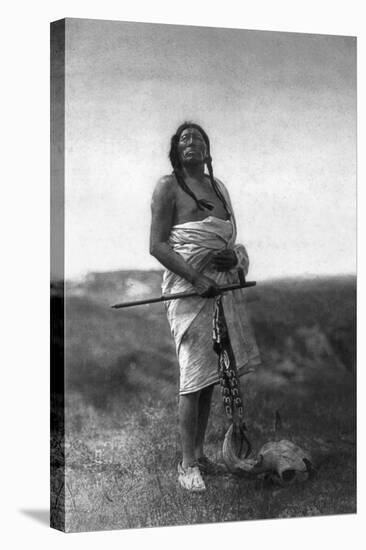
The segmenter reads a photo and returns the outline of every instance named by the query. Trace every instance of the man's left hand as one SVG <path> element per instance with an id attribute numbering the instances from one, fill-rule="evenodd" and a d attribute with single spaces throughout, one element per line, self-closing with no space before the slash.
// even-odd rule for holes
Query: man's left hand
<path id="1" fill-rule="evenodd" d="M 227 271 L 233 269 L 237 265 L 238 261 L 237 257 L 233 249 L 225 249 L 213 255 L 212 263 L 214 267 L 217 271 Z"/>

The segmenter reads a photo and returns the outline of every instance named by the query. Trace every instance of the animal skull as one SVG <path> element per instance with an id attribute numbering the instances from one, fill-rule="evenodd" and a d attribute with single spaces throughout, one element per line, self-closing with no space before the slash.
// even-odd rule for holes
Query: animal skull
<path id="1" fill-rule="evenodd" d="M 239 442 L 233 431 L 233 425 L 231 425 L 225 436 L 223 447 L 223 458 L 226 465 L 231 472 L 236 474 L 245 473 L 255 475 L 267 473 L 273 481 L 278 483 L 283 486 L 289 485 L 299 481 L 306 481 L 309 477 L 312 471 L 312 465 L 313 461 L 310 454 L 297 445 L 285 439 L 277 441 L 271 441 L 262 446 L 256 459 L 251 458 L 243 459 L 238 455 Z"/>

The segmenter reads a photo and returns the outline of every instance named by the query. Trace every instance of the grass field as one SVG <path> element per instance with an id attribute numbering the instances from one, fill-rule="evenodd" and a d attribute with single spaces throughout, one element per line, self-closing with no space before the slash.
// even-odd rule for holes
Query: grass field
<path id="1" fill-rule="evenodd" d="M 255 452 L 272 437 L 275 411 L 279 410 L 283 420 L 285 436 L 305 446 L 311 441 L 325 442 L 329 450 L 314 479 L 302 484 L 283 489 L 276 486 L 265 486 L 258 480 L 224 474 L 207 479 L 208 490 L 203 494 L 186 494 L 177 484 L 176 468 L 180 455 L 177 425 L 177 363 L 164 308 L 158 305 L 115 311 L 107 307 L 114 302 L 137 294 L 159 294 L 160 272 L 122 272 L 92 276 L 81 284 L 69 284 L 66 303 L 67 320 L 66 327 L 66 483 L 64 488 L 66 503 L 66 527 L 68 531 L 78 531 L 245 520 L 352 513 L 356 512 L 355 436 L 355 279 L 351 277 L 313 280 L 281 280 L 263 283 L 250 291 L 249 306 L 264 365 L 255 375 L 242 379 L 247 424 Z M 220 462 L 223 437 L 228 426 L 216 388 L 207 435 L 207 454 Z"/>

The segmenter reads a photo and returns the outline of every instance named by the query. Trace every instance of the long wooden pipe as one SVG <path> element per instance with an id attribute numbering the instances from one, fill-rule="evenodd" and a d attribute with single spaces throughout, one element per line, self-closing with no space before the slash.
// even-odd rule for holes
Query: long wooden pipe
<path id="1" fill-rule="evenodd" d="M 128 302 L 118 303 L 111 306 L 111 308 L 115 309 L 119 309 L 124 308 L 167 301 L 175 299 L 182 299 L 195 296 L 199 296 L 199 294 L 195 292 L 190 292 L 188 293 L 178 293 L 160 296 L 160 297 L 141 300 Z M 229 285 L 219 286 L 219 290 L 218 294 L 229 291 L 256 286 L 256 282 L 252 281 L 246 282 L 243 271 L 240 267 L 238 270 L 239 279 L 239 283 Z"/>

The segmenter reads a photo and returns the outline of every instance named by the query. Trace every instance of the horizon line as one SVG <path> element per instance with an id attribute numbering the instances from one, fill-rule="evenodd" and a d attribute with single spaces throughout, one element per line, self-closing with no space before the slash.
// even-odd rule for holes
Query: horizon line
<path id="1" fill-rule="evenodd" d="M 79 282 L 84 281 L 89 277 L 95 275 L 112 274 L 132 272 L 159 273 L 163 273 L 165 269 L 157 267 L 159 268 L 125 268 L 99 271 L 97 270 L 89 271 L 70 277 L 53 277 L 51 273 L 51 282 L 58 282 L 62 280 L 66 282 Z M 344 278 L 349 277 L 357 278 L 357 270 L 356 272 L 320 273 L 310 273 L 305 272 L 301 273 L 295 273 L 287 275 L 268 275 L 256 280 L 264 282 L 269 281 L 296 279 Z M 250 281 L 250 275 L 248 279 Z"/>

